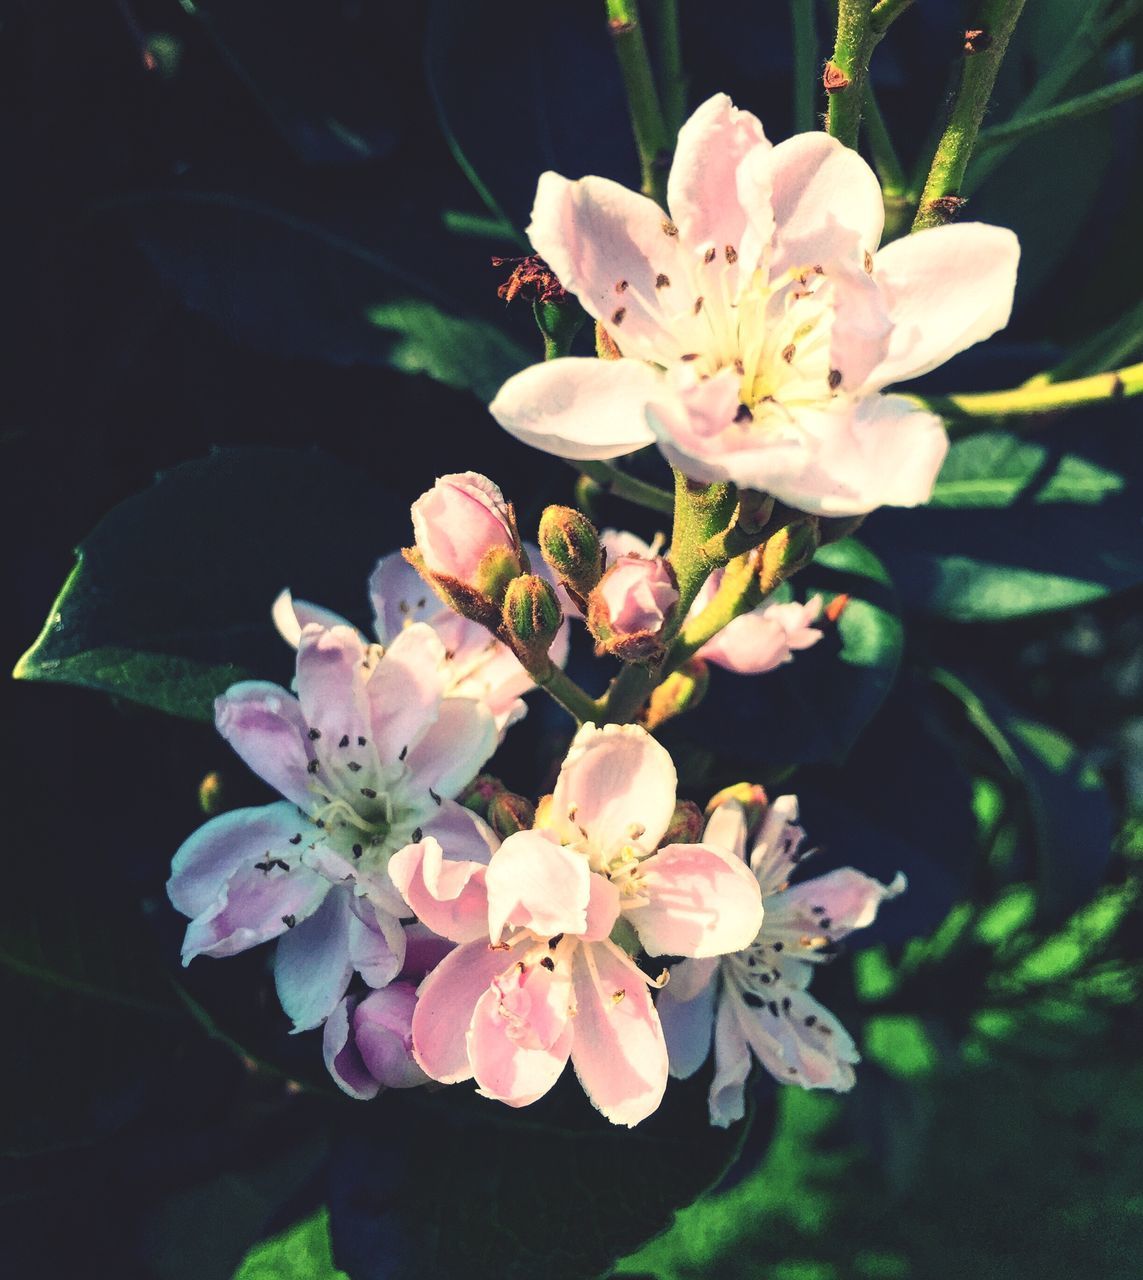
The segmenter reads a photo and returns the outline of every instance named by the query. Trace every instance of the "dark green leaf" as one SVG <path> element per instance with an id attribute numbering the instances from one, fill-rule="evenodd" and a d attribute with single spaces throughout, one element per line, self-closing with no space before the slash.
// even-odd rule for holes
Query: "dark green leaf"
<path id="1" fill-rule="evenodd" d="M 913 511 L 878 511 L 862 532 L 886 561 L 905 607 L 965 622 L 1002 619 L 1066 608 L 1128 588 L 1143 580 L 1143 524 L 1139 515 L 1143 456 L 1123 422 L 1088 423 L 1073 415 L 1058 429 L 1027 440 L 1003 431 L 983 432 L 954 442 L 936 485 L 931 506 Z"/>
<path id="2" fill-rule="evenodd" d="M 78 548 L 78 564 L 65 585 L 41 636 L 20 661 L 15 674 L 22 679 L 61 682 L 92 688 L 179 715 L 209 720 L 213 698 L 237 679 L 255 677 L 289 681 L 289 650 L 276 635 L 268 611 L 283 587 L 365 622 L 367 577 L 377 557 L 396 548 L 406 531 L 404 513 L 360 473 L 318 452 L 246 449 L 219 452 L 164 473 L 152 488 L 130 498 L 108 514 Z"/>

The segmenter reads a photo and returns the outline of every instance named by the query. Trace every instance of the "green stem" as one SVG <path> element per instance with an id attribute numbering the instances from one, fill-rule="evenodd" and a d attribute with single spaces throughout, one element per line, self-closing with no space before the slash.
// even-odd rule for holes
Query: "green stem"
<path id="1" fill-rule="evenodd" d="M 658 0 L 658 60 L 664 116 L 669 136 L 676 135 L 686 117 L 686 84 L 683 70 L 679 24 L 679 0 Z"/>
<path id="2" fill-rule="evenodd" d="M 855 150 L 857 145 L 869 60 L 877 39 L 870 26 L 872 0 L 839 0 L 837 35 L 833 54 L 827 66 L 825 82 L 829 97 L 827 126 L 829 134 Z"/>
<path id="3" fill-rule="evenodd" d="M 818 40 L 813 0 L 791 0 L 791 13 L 793 32 L 793 74 L 794 82 L 793 97 L 794 128 L 796 132 L 812 131 L 816 124 L 817 97 L 820 83 Z"/>
<path id="4" fill-rule="evenodd" d="M 1024 100 L 1014 112 L 1010 123 L 1032 116 L 1051 105 L 1085 66 L 1095 57 L 1111 38 L 1140 9 L 1140 0 L 1126 0 L 1118 12 L 1108 18 L 1109 0 L 1095 0 L 1084 7 L 1078 19 L 1075 31 L 1063 45 L 1057 58 L 1038 79 Z M 973 160 L 967 176 L 966 193 L 971 193 L 1004 159 L 1015 143 L 997 143 Z"/>
<path id="5" fill-rule="evenodd" d="M 685 623 L 671 651 L 665 671 L 675 671 L 733 620 L 756 606 L 762 598 L 755 564 L 750 556 L 744 555 L 731 562 L 713 599 L 699 615 Z"/>
<path id="6" fill-rule="evenodd" d="M 1040 415 L 1085 406 L 1091 406 L 1143 394 L 1143 362 L 1111 371 L 1060 382 L 1041 382 L 1038 378 L 1011 390 L 936 397 L 917 398 L 930 410 L 951 418 L 966 418 Z"/>
<path id="7" fill-rule="evenodd" d="M 600 721 L 602 713 L 602 703 L 589 695 L 558 666 L 552 664 L 548 673 L 540 677 L 534 677 L 539 685 L 580 723 Z"/>
<path id="8" fill-rule="evenodd" d="M 865 134 L 881 184 L 885 211 L 884 243 L 897 238 L 905 232 L 912 217 L 915 199 L 910 193 L 908 177 L 889 133 L 871 83 L 867 81 L 864 123 Z"/>
<path id="9" fill-rule="evenodd" d="M 1001 144 L 1017 142 L 1026 137 L 1069 121 L 1110 108 L 1143 92 L 1143 72 L 1139 72 L 1102 88 L 1073 98 L 1055 106 L 1033 114 L 1016 117 L 1002 124 L 983 129 L 979 135 L 978 150 L 982 152 Z"/>
<path id="10" fill-rule="evenodd" d="M 640 162 L 643 192 L 665 207 L 666 168 L 670 153 L 669 140 L 635 0 L 606 0 L 609 25 L 626 90 L 630 116 Z"/>
<path id="11" fill-rule="evenodd" d="M 573 466 L 583 474 L 588 476 L 608 492 L 651 510 L 670 515 L 674 509 L 673 497 L 664 490 L 626 474 L 617 467 L 606 461 L 569 460 Z"/>
<path id="12" fill-rule="evenodd" d="M 981 0 L 974 28 L 983 32 L 988 47 L 979 47 L 977 52 L 965 53 L 961 79 L 950 117 L 934 154 L 913 226 L 914 232 L 946 223 L 957 207 L 966 171 L 995 82 L 998 71 L 1025 0 Z"/>
<path id="13" fill-rule="evenodd" d="M 873 6 L 870 16 L 870 27 L 879 38 L 897 18 L 912 4 L 914 0 L 881 0 Z"/>

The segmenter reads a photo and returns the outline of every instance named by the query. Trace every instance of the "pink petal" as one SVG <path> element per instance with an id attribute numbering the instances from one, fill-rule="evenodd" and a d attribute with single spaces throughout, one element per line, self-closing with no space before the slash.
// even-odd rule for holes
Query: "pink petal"
<path id="1" fill-rule="evenodd" d="M 327 1069 L 337 1085 L 349 1096 L 359 1100 L 367 1100 L 375 1097 L 379 1090 L 379 1084 L 366 1066 L 353 1036 L 351 1026 L 352 1011 L 357 1002 L 356 997 L 348 997 L 340 1001 L 326 1020 L 323 1031 L 323 1056 Z"/>
<path id="2" fill-rule="evenodd" d="M 379 642 L 387 646 L 409 625 L 415 622 L 426 622 L 434 626 L 439 616 L 458 617 L 447 609 L 417 571 L 400 552 L 394 552 L 378 560 L 369 580 L 369 591 L 374 613 L 375 629 Z"/>
<path id="3" fill-rule="evenodd" d="M 488 897 L 488 936 L 495 942 L 499 941 L 506 927 L 525 928 L 545 938 L 563 933 L 579 935 L 585 931 L 591 886 L 591 876 L 585 856 L 559 844 L 541 831 L 523 831 L 508 837 L 493 856 L 487 870 L 486 881 Z"/>
<path id="4" fill-rule="evenodd" d="M 307 767 L 312 756 L 312 747 L 306 736 L 307 726 L 297 699 L 279 686 L 266 682 L 249 681 L 234 685 L 215 701 L 215 719 L 218 730 L 250 768 L 292 803 L 308 811 L 313 799 Z"/>
<path id="5" fill-rule="evenodd" d="M 411 513 L 417 548 L 430 572 L 474 584 L 482 560 L 488 552 L 498 550 L 511 553 L 516 550 L 516 537 L 503 494 L 493 482 L 479 473 L 465 472 L 442 476 L 412 504 Z"/>
<path id="6" fill-rule="evenodd" d="M 430 837 L 404 848 L 393 855 L 389 863 L 390 877 L 416 916 L 435 933 L 456 942 L 464 943 L 488 938 L 488 899 L 485 884 L 486 867 L 479 862 L 444 859 L 441 846 L 436 839 Z"/>
<path id="7" fill-rule="evenodd" d="M 750 867 L 759 881 L 764 900 L 784 886 L 792 870 L 805 855 L 800 848 L 806 834 L 797 823 L 799 814 L 797 797 L 793 795 L 784 795 L 776 798 L 767 808 L 749 860 Z"/>
<path id="8" fill-rule="evenodd" d="M 508 951 L 492 948 L 487 942 L 473 941 L 459 946 L 447 955 L 420 985 L 412 1023 L 413 1054 L 417 1062 L 430 1077 L 443 1083 L 454 1083 L 471 1078 L 473 1073 L 468 1058 L 467 1035 L 477 1003 L 497 977 L 505 973 L 514 963 Z"/>
<path id="9" fill-rule="evenodd" d="M 684 960 L 671 968 L 669 981 L 657 997 L 656 1005 L 668 1050 L 671 1075 L 677 1078 L 688 1078 L 700 1068 L 710 1053 L 715 1017 L 715 1001 L 718 988 L 716 977 L 719 965 L 718 959 Z"/>
<path id="10" fill-rule="evenodd" d="M 592 872 L 590 878 L 590 896 L 588 904 L 586 925 L 580 936 L 587 942 L 601 941 L 608 938 L 620 914 L 621 908 L 621 897 L 619 887 L 603 875 Z"/>
<path id="11" fill-rule="evenodd" d="M 535 963 L 522 970 L 517 963 L 495 980 L 477 1003 L 468 1035 L 468 1054 L 481 1093 L 517 1107 L 533 1103 L 553 1086 L 566 1065 L 573 1041 L 570 967 L 566 958 L 552 970 Z"/>
<path id="12" fill-rule="evenodd" d="M 299 642 L 297 660 L 298 697 L 314 753 L 322 765 L 322 778 L 355 793 L 358 785 L 348 767 L 351 761 L 362 766 L 369 775 L 376 775 L 378 760 L 372 738 L 369 697 L 366 692 L 365 642 L 353 627 L 339 626 L 328 629 L 311 623 L 303 629 Z M 349 739 L 348 750 L 338 746 L 345 736 Z"/>
<path id="13" fill-rule="evenodd" d="M 792 988 L 775 987 L 774 999 L 749 1007 L 738 992 L 728 990 L 723 999 L 725 1005 L 732 1008 L 739 1027 L 757 1058 L 776 1078 L 785 1083 L 797 1083 L 806 1088 L 826 1088 L 838 1091 L 850 1090 L 856 1080 L 851 1065 L 861 1060 L 852 1039 L 834 1016 L 804 991 Z"/>
<path id="14" fill-rule="evenodd" d="M 214 904 L 227 880 L 243 864 L 253 865 L 268 854 L 292 863 L 298 854 L 292 838 L 303 832 L 317 833 L 290 803 L 276 803 L 271 805 L 233 810 L 212 819 L 199 828 L 180 846 L 172 861 L 171 875 L 166 887 L 171 904 L 184 915 L 192 918 L 207 910 Z"/>
<path id="15" fill-rule="evenodd" d="M 400 976 L 418 984 L 454 948 L 455 944 L 437 934 L 417 919 L 403 925 L 406 942 L 405 960 Z"/>
<path id="16" fill-rule="evenodd" d="M 880 185 L 873 171 L 857 153 L 823 132 L 808 132 L 789 138 L 752 163 L 768 171 L 777 230 L 775 254 L 771 264 L 771 275 L 802 265 L 846 264 L 863 270 L 865 252 L 874 253 L 880 241 L 885 215 Z"/>
<path id="17" fill-rule="evenodd" d="M 467 698 L 449 697 L 441 701 L 434 720 L 406 757 L 409 789 L 427 792 L 431 789 L 436 795 L 451 798 L 473 779 L 498 746 L 499 733 L 495 717 L 486 703 Z"/>
<path id="18" fill-rule="evenodd" d="M 768 202 L 752 201 L 749 210 L 744 208 L 739 198 L 737 180 L 742 161 L 756 149 L 764 154 L 771 149 L 758 119 L 749 112 L 736 109 L 727 95 L 717 94 L 698 107 L 679 131 L 667 192 L 668 204 L 684 245 L 701 253 L 707 246 L 716 248 L 716 262 L 711 269 L 726 273 L 728 293 L 737 297 L 739 279 L 748 281 L 758 264 L 757 255 L 745 261 L 742 250 L 748 228 L 754 220 L 772 224 Z M 734 251 L 728 262 L 727 245 Z"/>
<path id="19" fill-rule="evenodd" d="M 583 944 L 575 952 L 573 972 L 576 1013 L 572 1060 L 576 1074 L 593 1104 L 612 1122 L 632 1127 L 656 1110 L 664 1095 L 668 1073 L 668 1056 L 662 1029 L 641 971 L 619 948 L 607 941 Z"/>
<path id="20" fill-rule="evenodd" d="M 311 623 L 316 623 L 326 628 L 336 626 L 352 626 L 343 616 L 306 601 L 294 600 L 288 587 L 281 592 L 272 605 L 271 614 L 275 626 L 282 638 L 292 647 L 296 649 L 299 643 L 302 629 Z"/>
<path id="21" fill-rule="evenodd" d="M 345 891 L 350 903 L 352 915 L 349 922 L 348 943 L 350 957 L 354 968 L 371 988 L 384 988 L 402 971 L 405 963 L 406 943 L 405 933 L 397 915 L 380 908 L 367 897 L 358 895 L 347 887 Z"/>
<path id="22" fill-rule="evenodd" d="M 808 648 L 822 638 L 822 632 L 807 625 L 820 613 L 822 602 L 819 596 L 804 604 L 794 602 L 764 605 L 735 619 L 700 650 L 697 656 L 740 674 L 763 674 L 791 660 L 793 651 Z"/>
<path id="23" fill-rule="evenodd" d="M 745 1085 L 750 1073 L 751 1061 L 750 1047 L 737 1018 L 734 1003 L 725 998 L 719 1002 L 714 1031 L 715 1070 L 708 1096 L 708 1102 L 711 1125 L 726 1128 L 745 1117 Z"/>
<path id="24" fill-rule="evenodd" d="M 586 723 L 577 733 L 557 779 L 550 810 L 554 830 L 579 840 L 585 832 L 590 844 L 606 858 L 617 855 L 626 845 L 648 852 L 656 847 L 674 812 L 677 774 L 668 752 L 643 729 L 628 725 L 607 725 L 601 729 Z"/>
<path id="25" fill-rule="evenodd" d="M 654 442 L 655 436 L 645 416 L 648 403 L 671 396 L 660 374 L 639 360 L 605 360 L 576 357 L 566 357 L 528 367 L 504 383 L 488 410 L 500 425 L 526 444 L 557 456 L 572 459 L 606 459 L 625 455 Z"/>
<path id="26" fill-rule="evenodd" d="M 894 326 L 887 355 L 869 377 L 869 386 L 878 387 L 916 377 L 935 368 L 965 348 L 984 340 L 1007 324 L 1011 310 L 1020 250 L 1016 236 L 1008 229 L 977 223 L 964 223 L 929 229 L 895 241 L 875 256 L 873 278 L 884 294 Z"/>
<path id="27" fill-rule="evenodd" d="M 738 860 L 744 860 L 748 826 L 745 810 L 738 801 L 728 800 L 718 805 L 709 818 L 703 834 L 703 843 L 716 848 Z"/>
<path id="28" fill-rule="evenodd" d="M 741 951 L 755 940 L 763 920 L 762 899 L 756 879 L 741 860 L 710 845 L 676 844 L 665 847 L 639 865 L 636 883 L 640 898 L 647 898 L 647 904 L 626 909 L 625 915 L 636 930 L 645 949 L 650 955 L 714 956 Z"/>
<path id="29" fill-rule="evenodd" d="M 688 262 L 677 231 L 653 201 L 610 180 L 592 176 L 573 182 L 549 171 L 540 177 L 528 235 L 537 252 L 547 261 L 566 289 L 575 294 L 588 313 L 605 325 L 625 355 L 665 363 L 696 347 L 681 345 L 680 309 L 688 311 L 694 302 L 688 288 Z"/>
<path id="30" fill-rule="evenodd" d="M 293 1032 L 308 1030 L 317 1026 L 328 1016 L 345 993 L 354 969 L 349 947 L 350 891 L 338 886 L 330 889 L 318 910 L 311 916 L 283 934 L 276 949 L 274 971 L 276 989 L 283 1009 L 293 1022 Z"/>
<path id="31" fill-rule="evenodd" d="M 383 764 L 399 760 L 403 751 L 412 750 L 436 720 L 446 685 L 444 645 L 431 627 L 421 622 L 406 628 L 395 638 L 369 676 L 367 686 L 373 743 Z"/>
<path id="32" fill-rule="evenodd" d="M 806 959 L 821 955 L 824 947 L 873 922 L 882 901 L 899 895 L 906 887 L 905 877 L 899 874 L 888 887 L 852 868 L 842 868 L 773 894 L 766 899 L 766 939 L 783 941 L 788 949 Z"/>
<path id="33" fill-rule="evenodd" d="M 428 1078 L 412 1057 L 412 1020 L 417 1001 L 415 990 L 409 982 L 395 982 L 384 989 L 370 993 L 356 1005 L 352 1017 L 354 1039 L 364 1065 L 373 1078 L 387 1088 L 410 1088 L 426 1083 Z"/>

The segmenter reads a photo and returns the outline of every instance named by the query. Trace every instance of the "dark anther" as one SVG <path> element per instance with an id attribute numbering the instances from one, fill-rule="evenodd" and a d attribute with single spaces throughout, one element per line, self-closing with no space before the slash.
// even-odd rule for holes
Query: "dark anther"
<path id="1" fill-rule="evenodd" d="M 758 996 L 750 992 L 744 992 L 743 997 L 744 1001 L 749 1007 L 756 1008 L 762 1007 L 765 1002 Z"/>
<path id="2" fill-rule="evenodd" d="M 621 280 L 616 283 L 615 287 L 616 293 L 624 293 L 628 288 L 630 283 L 626 280 Z"/>
<path id="3" fill-rule="evenodd" d="M 367 742 L 367 737 L 359 735 L 357 738 L 357 744 L 360 748 L 366 746 Z"/>
<path id="4" fill-rule="evenodd" d="M 555 970 L 555 961 L 549 956 L 544 956 L 541 961 L 541 966 L 550 972 Z"/>
<path id="5" fill-rule="evenodd" d="M 548 947 L 552 950 L 556 949 L 563 938 L 565 934 L 561 933 L 556 935 L 548 940 Z"/>
<path id="6" fill-rule="evenodd" d="M 811 1014 L 806 1016 L 804 1019 L 804 1025 L 807 1027 L 813 1027 L 816 1023 L 816 1016 Z"/>
<path id="7" fill-rule="evenodd" d="M 311 727 L 308 731 L 308 738 L 315 741 L 321 737 L 321 733 L 319 729 Z"/>
<path id="8" fill-rule="evenodd" d="M 830 369 L 828 377 L 828 384 L 831 391 L 836 390 L 841 384 L 843 376 L 841 371 L 837 369 Z"/>
<path id="9" fill-rule="evenodd" d="M 674 237 L 678 235 L 678 228 L 671 220 L 664 220 L 661 225 L 664 234 L 670 237 Z"/>
<path id="10" fill-rule="evenodd" d="M 423 831 L 421 827 L 416 827 L 413 831 L 411 837 L 412 842 L 419 843 L 423 838 Z"/>
<path id="11" fill-rule="evenodd" d="M 287 873 L 290 869 L 290 865 L 283 859 L 279 858 L 271 859 L 271 866 L 276 866 Z"/>
<path id="12" fill-rule="evenodd" d="M 670 286 L 671 282 L 669 277 L 663 273 L 659 273 L 656 278 L 655 285 L 656 289 L 661 289 Z"/>
<path id="13" fill-rule="evenodd" d="M 262 870 L 264 874 L 267 874 L 274 864 L 271 860 L 267 859 L 267 860 L 254 863 L 255 869 Z"/>
<path id="14" fill-rule="evenodd" d="M 772 949 L 776 952 L 781 952 L 784 948 L 784 944 L 780 941 L 775 941 L 772 945 Z"/>
<path id="15" fill-rule="evenodd" d="M 348 735 L 343 735 L 338 744 L 339 748 L 345 749 L 344 748 L 348 747 L 350 740 Z"/>
<path id="16" fill-rule="evenodd" d="M 407 744 L 401 750 L 398 757 L 399 761 L 403 762 L 406 758 L 408 754 L 409 748 Z"/>
<path id="17" fill-rule="evenodd" d="M 316 758 L 309 761 L 307 765 L 307 772 L 312 775 L 316 773 L 320 767 L 319 761 Z"/>
<path id="18" fill-rule="evenodd" d="M 282 922 L 289 928 L 292 929 L 296 923 L 296 916 L 292 914 L 288 914 L 281 917 Z"/>
<path id="19" fill-rule="evenodd" d="M 700 295 L 695 301 L 693 310 L 695 315 L 697 315 L 701 312 L 704 302 L 704 298 Z"/>
<path id="20" fill-rule="evenodd" d="M 437 806 L 442 806 L 442 797 L 438 794 L 430 787 L 428 790 L 430 796 Z"/>
<path id="21" fill-rule="evenodd" d="M 738 255 L 736 248 L 732 245 L 727 244 L 724 251 L 726 260 L 728 264 L 733 264 L 737 261 Z"/>
<path id="22" fill-rule="evenodd" d="M 347 766 L 350 771 L 355 773 L 361 771 L 362 765 L 358 762 L 354 761 L 350 761 Z"/>
<path id="23" fill-rule="evenodd" d="M 626 308 L 620 307 L 615 310 L 611 317 L 611 323 L 616 326 L 621 325 L 626 315 Z"/>
<path id="24" fill-rule="evenodd" d="M 293 845 L 297 845 L 301 843 L 302 838 L 302 834 L 300 832 L 289 838 L 289 843 Z"/>
<path id="25" fill-rule="evenodd" d="M 704 264 L 709 264 L 713 262 L 716 256 L 716 251 L 714 247 L 710 247 L 704 254 Z"/>
<path id="26" fill-rule="evenodd" d="M 375 799 L 378 794 L 376 790 L 370 787 L 363 787 L 359 789 L 361 795 L 368 799 Z"/>
<path id="27" fill-rule="evenodd" d="M 779 1017 L 779 1009 L 778 1004 L 774 1001 L 767 1001 L 767 1007 L 772 1016 L 776 1018 Z"/>
<path id="28" fill-rule="evenodd" d="M 788 365 L 792 362 L 796 354 L 796 348 L 794 344 L 790 343 L 785 346 L 781 353 L 781 357 Z"/>
<path id="29" fill-rule="evenodd" d="M 784 1012 L 789 1012 L 792 1002 L 789 996 L 782 998 L 781 1005 Z"/>
<path id="30" fill-rule="evenodd" d="M 355 858 L 360 858 L 363 853 L 363 846 L 359 843 L 355 843 L 352 847 L 352 853 Z"/>
<path id="31" fill-rule="evenodd" d="M 734 415 L 734 422 L 738 424 L 742 424 L 753 421 L 753 414 L 750 408 L 745 403 L 740 403 Z"/>

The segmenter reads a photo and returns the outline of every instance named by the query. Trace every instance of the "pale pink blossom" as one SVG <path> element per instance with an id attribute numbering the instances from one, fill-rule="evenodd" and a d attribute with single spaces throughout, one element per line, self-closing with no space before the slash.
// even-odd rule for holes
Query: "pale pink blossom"
<path id="1" fill-rule="evenodd" d="M 775 601 L 772 596 L 732 621 L 697 651 L 695 656 L 739 674 L 762 674 L 791 661 L 795 652 L 809 648 L 822 638 L 823 632 L 812 625 L 822 612 L 822 598 L 817 595 L 805 603 Z M 610 564 L 617 557 L 647 557 L 656 554 L 660 539 L 648 544 L 633 533 L 607 529 L 600 534 Z M 687 614 L 687 622 L 696 618 L 715 597 L 726 571 L 719 567 L 708 577 Z"/>
<path id="2" fill-rule="evenodd" d="M 659 650 L 658 637 L 673 614 L 679 598 L 675 577 L 665 557 L 630 554 L 619 556 L 611 563 L 588 598 L 588 625 L 604 649 L 628 661 L 644 659 Z"/>
<path id="3" fill-rule="evenodd" d="M 621 359 L 564 358 L 530 367 L 506 382 L 490 407 L 500 424 L 530 445 L 572 459 L 613 458 L 656 443 L 671 463 L 697 482 L 732 481 L 806 511 L 837 516 L 865 513 L 882 504 L 910 506 L 927 500 L 948 446 L 941 420 L 903 396 L 881 394 L 884 387 L 925 373 L 1004 326 L 1010 314 L 1019 249 L 1015 235 L 1001 228 L 971 222 L 922 231 L 879 249 L 885 211 L 877 177 L 858 154 L 822 132 L 804 133 L 773 147 L 755 117 L 718 94 L 699 107 L 681 129 L 668 184 L 669 217 L 651 200 L 598 176 L 571 181 L 551 172 L 541 175 L 528 233 L 534 246 L 617 345 Z"/>
<path id="4" fill-rule="evenodd" d="M 433 486 L 413 503 L 411 510 L 416 546 L 429 573 L 475 588 L 488 556 L 518 557 L 519 547 L 510 508 L 499 488 L 490 480 L 474 471 L 440 476 Z"/>
<path id="5" fill-rule="evenodd" d="M 534 682 L 509 647 L 490 634 L 480 623 L 464 618 L 442 602 L 411 564 L 397 551 L 379 560 L 369 580 L 376 638 L 382 646 L 389 646 L 403 630 L 415 623 L 427 623 L 443 641 L 445 652 L 445 696 L 479 700 L 490 708 L 502 733 L 527 712 L 522 696 L 534 688 Z M 296 648 L 303 624 L 313 621 L 349 626 L 345 619 L 306 601 L 294 599 L 288 590 L 281 593 L 273 606 L 273 617 L 281 636 Z M 547 656 L 560 667 L 566 662 L 569 644 L 568 626 L 564 625 L 557 634 Z M 535 548 L 527 547 L 535 570 L 557 584 Z M 562 604 L 567 608 L 566 596 L 557 585 Z"/>
<path id="6" fill-rule="evenodd" d="M 386 872 L 390 855 L 411 842 L 432 838 L 453 858 L 487 861 L 494 838 L 486 826 L 452 799 L 471 779 L 498 744 L 497 726 L 489 709 L 474 699 L 446 698 L 445 648 L 434 630 L 420 623 L 409 627 L 387 648 L 366 644 L 351 627 L 310 622 L 300 630 L 295 695 L 275 685 L 254 681 L 235 685 L 216 701 L 216 726 L 244 761 L 284 798 L 278 803 L 224 813 L 202 826 L 177 850 L 167 888 L 172 905 L 190 919 L 183 946 L 184 964 L 198 956 L 227 957 L 276 938 L 275 979 L 281 1004 L 298 1031 L 318 1026 L 339 1004 L 355 972 L 375 989 L 387 985 L 403 968 L 407 943 L 400 918 L 407 913 Z"/>
<path id="7" fill-rule="evenodd" d="M 459 944 L 421 984 L 412 1023 L 413 1056 L 430 1077 L 448 1084 L 474 1078 L 481 1092 L 517 1107 L 534 1102 L 552 1087 L 570 1060 L 591 1101 L 615 1124 L 635 1125 L 657 1108 L 665 1088 L 668 1066 L 665 1043 L 648 987 L 648 979 L 610 935 L 622 917 L 650 955 L 710 956 L 737 949 L 760 927 L 761 906 L 757 883 L 741 862 L 708 845 L 672 845 L 657 849 L 675 808 L 675 773 L 668 752 L 637 726 L 585 726 L 579 731 L 535 829 L 509 836 L 485 865 L 447 866 L 430 840 L 403 850 L 390 863 L 390 875 L 410 906 L 430 928 Z"/>
<path id="8" fill-rule="evenodd" d="M 657 1006 L 669 1047 L 672 1074 L 683 1079 L 695 1073 L 714 1048 L 715 1068 L 708 1098 L 711 1123 L 725 1128 L 744 1115 L 744 1090 L 753 1054 L 779 1081 L 846 1092 L 855 1082 L 853 1066 L 861 1058 L 853 1041 L 835 1016 L 807 993 L 815 964 L 831 954 L 837 941 L 873 922 L 881 902 L 902 892 L 907 884 L 900 873 L 888 887 L 849 867 L 791 885 L 787 880 L 803 856 L 796 797 L 780 796 L 768 809 L 748 860 L 763 896 L 765 914 L 760 932 L 747 948 L 722 958 L 685 960 L 674 966 Z M 747 820 L 742 806 L 729 800 L 715 809 L 703 837 L 706 843 L 722 849 L 738 861 L 746 858 Z"/>

